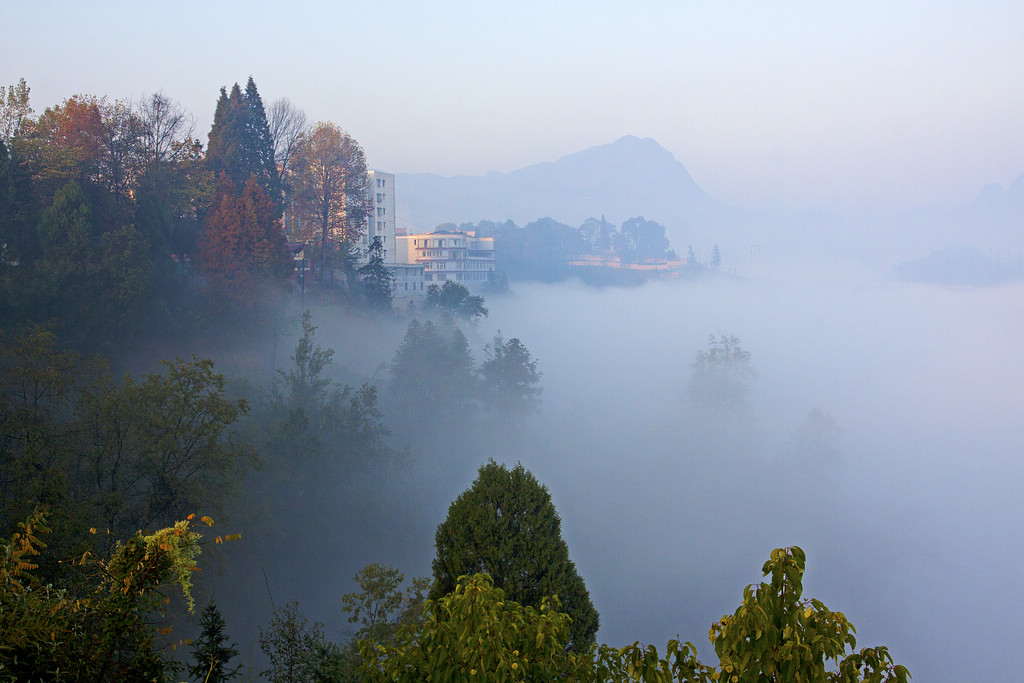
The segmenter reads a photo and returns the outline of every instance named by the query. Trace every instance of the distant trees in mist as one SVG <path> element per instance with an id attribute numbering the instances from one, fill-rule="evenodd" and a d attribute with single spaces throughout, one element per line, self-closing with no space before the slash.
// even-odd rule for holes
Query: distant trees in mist
<path id="1" fill-rule="evenodd" d="M 751 353 L 742 348 L 739 338 L 733 335 L 724 334 L 718 336 L 710 334 L 707 349 L 698 351 L 694 360 L 691 364 L 692 373 L 689 385 L 689 396 L 695 402 L 701 405 L 719 408 L 733 407 L 741 404 L 749 392 L 752 380 L 758 375 L 750 363 Z"/>

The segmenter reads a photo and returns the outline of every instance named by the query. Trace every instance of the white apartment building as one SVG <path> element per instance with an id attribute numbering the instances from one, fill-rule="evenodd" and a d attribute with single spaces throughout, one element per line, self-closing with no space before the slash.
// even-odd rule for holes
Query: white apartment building
<path id="1" fill-rule="evenodd" d="M 388 264 L 396 264 L 395 191 L 395 175 L 378 171 L 371 171 L 367 173 L 369 181 L 369 198 L 371 206 L 365 233 L 359 238 L 359 259 L 364 263 L 368 260 L 367 251 L 375 236 L 381 237 L 384 248 L 384 261 Z"/>
<path id="2" fill-rule="evenodd" d="M 396 262 L 408 264 L 422 264 L 425 287 L 435 284 L 441 285 L 449 279 L 472 289 L 478 289 L 484 284 L 495 269 L 493 237 L 476 237 L 475 232 L 438 230 L 431 233 L 396 235 Z"/>

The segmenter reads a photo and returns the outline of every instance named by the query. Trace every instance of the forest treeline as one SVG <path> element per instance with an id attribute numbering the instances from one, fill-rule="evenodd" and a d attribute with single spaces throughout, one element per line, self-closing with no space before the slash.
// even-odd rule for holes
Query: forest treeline
<path id="1" fill-rule="evenodd" d="M 438 435 L 466 429 L 468 419 L 515 422 L 537 409 L 540 389 L 538 365 L 520 341 L 496 335 L 478 369 L 453 315 L 411 323 L 395 355 L 381 403 L 376 385 L 346 386 L 328 378 L 334 351 L 320 345 L 308 313 L 289 365 L 277 372 L 266 390 L 247 399 L 229 396 L 226 379 L 207 360 L 173 361 L 148 376 L 114 378 L 101 360 L 58 348 L 54 334 L 38 327 L 25 337 L 3 339 L 0 445 L 4 526 L 0 540 L 0 680 L 190 680 L 228 680 L 242 674 L 236 645 L 212 597 L 201 611 L 199 635 L 189 642 L 174 641 L 172 630 L 194 603 L 192 582 L 201 552 L 233 538 L 210 530 L 215 520 L 250 519 L 250 531 L 239 545 L 274 548 L 282 531 L 252 512 L 263 500 L 274 500 L 274 518 L 297 519 L 305 510 L 297 494 L 315 501 L 361 470 L 403 467 L 415 453 L 396 447 L 381 406 L 388 405 L 419 435 L 435 427 Z M 292 602 L 274 607 L 272 619 L 259 627 L 259 643 L 267 662 L 258 675 L 272 681 L 443 680 L 711 681 L 716 680 L 903 681 L 908 676 L 883 647 L 855 650 L 854 629 L 842 614 L 800 595 L 804 556 L 798 548 L 776 550 L 763 569 L 770 582 L 746 589 L 741 607 L 711 627 L 718 665 L 703 664 L 692 644 L 669 641 L 664 652 L 638 643 L 619 648 L 596 644 L 598 617 L 561 535 L 559 518 L 547 489 L 520 465 L 510 469 L 493 461 L 481 467 L 474 485 L 454 501 L 436 533 L 433 575 L 405 584 L 403 575 L 386 565 L 370 564 L 355 576 L 359 591 L 344 596 L 343 606 L 360 629 L 349 640 L 333 641 Z M 690 397 L 710 410 L 740 410 L 755 373 L 737 337 L 713 337 L 692 363 Z M 425 394 L 444 383 L 451 395 Z"/>
<path id="2" fill-rule="evenodd" d="M 266 107 L 251 76 L 245 87 L 221 88 L 210 132 L 200 138 L 190 113 L 161 91 L 132 102 L 78 94 L 35 115 L 26 81 L 0 89 L 0 319 L 6 324 L 52 322 L 64 342 L 85 349 L 115 350 L 158 333 L 186 339 L 273 320 L 295 277 L 293 256 L 287 241 L 310 244 L 309 294 L 353 308 L 381 309 L 390 304 L 390 274 L 372 263 L 360 270 L 353 244 L 363 231 L 369 199 L 365 156 L 359 144 L 333 122 L 308 123 L 304 113 L 284 98 Z"/>
<path id="3" fill-rule="evenodd" d="M 589 218 L 576 228 L 548 217 L 535 220 L 521 227 L 512 221 L 498 222 L 488 220 L 457 225 L 450 223 L 438 227 L 476 232 L 479 236 L 496 238 L 495 261 L 499 279 L 503 276 L 515 281 L 528 280 L 555 282 L 575 277 L 594 284 L 641 284 L 650 274 L 618 268 L 573 266 L 573 261 L 595 256 L 602 263 L 617 263 L 625 266 L 677 262 L 674 271 L 689 278 L 720 269 L 722 261 L 721 250 L 715 244 L 706 263 L 701 261 L 690 244 L 682 260 L 674 251 L 666 234 L 666 227 L 657 222 L 637 215 L 617 226 L 603 218 Z"/>

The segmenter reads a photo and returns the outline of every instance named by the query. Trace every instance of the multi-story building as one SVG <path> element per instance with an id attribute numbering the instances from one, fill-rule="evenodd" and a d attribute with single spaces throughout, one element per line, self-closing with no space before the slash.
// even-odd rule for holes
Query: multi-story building
<path id="1" fill-rule="evenodd" d="M 371 206 L 365 232 L 360 238 L 358 246 L 360 258 L 364 263 L 367 259 L 367 251 L 375 236 L 381 237 L 383 243 L 385 263 L 392 264 L 396 263 L 395 191 L 395 178 L 393 174 L 376 171 L 371 171 L 367 173 L 369 181 L 369 198 Z"/>
<path id="2" fill-rule="evenodd" d="M 398 263 L 420 264 L 424 266 L 423 277 L 426 287 L 452 280 L 472 289 L 478 288 L 486 282 L 495 268 L 493 237 L 476 237 L 475 232 L 439 230 L 429 233 L 396 236 L 396 259 Z"/>

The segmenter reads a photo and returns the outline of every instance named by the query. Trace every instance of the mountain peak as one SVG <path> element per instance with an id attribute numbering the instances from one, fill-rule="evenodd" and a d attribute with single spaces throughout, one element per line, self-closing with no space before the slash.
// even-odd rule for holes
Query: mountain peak
<path id="1" fill-rule="evenodd" d="M 654 139 L 627 135 L 609 143 L 595 146 L 562 157 L 552 162 L 543 162 L 506 173 L 445 179 L 416 176 L 401 176 L 401 193 L 408 199 L 410 212 L 422 216 L 417 222 L 428 222 L 436 217 L 457 222 L 512 219 L 521 225 L 545 216 L 576 226 L 588 217 L 606 215 L 611 222 L 619 223 L 640 214 L 670 227 L 686 225 L 692 221 L 695 212 L 717 205 L 694 181 L 683 165 Z"/>

